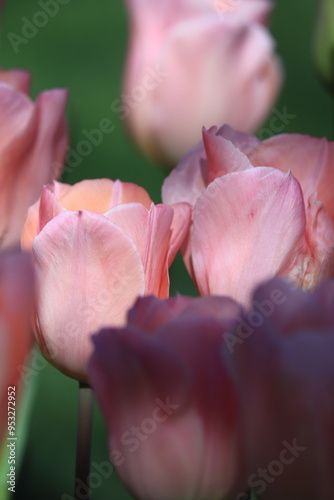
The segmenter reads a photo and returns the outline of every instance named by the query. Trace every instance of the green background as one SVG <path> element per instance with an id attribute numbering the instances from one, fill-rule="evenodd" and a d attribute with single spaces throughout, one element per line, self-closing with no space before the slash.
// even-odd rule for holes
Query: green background
<path id="1" fill-rule="evenodd" d="M 63 177 L 64 181 L 73 183 L 85 178 L 108 177 L 138 183 L 147 189 L 155 202 L 160 201 L 160 189 L 165 173 L 144 158 L 129 139 L 122 121 L 110 109 L 111 103 L 121 95 L 122 70 L 126 52 L 127 22 L 123 3 L 115 0 L 71 0 L 65 5 L 60 6 L 59 11 L 27 44 L 21 44 L 16 55 L 8 37 L 9 32 L 21 35 L 24 16 L 30 20 L 41 8 L 36 0 L 6 0 L 1 26 L 0 65 L 4 68 L 25 68 L 32 72 L 32 94 L 34 98 L 42 90 L 55 87 L 64 87 L 70 89 L 68 109 L 72 150 L 84 137 L 82 131 L 97 128 L 102 118 L 110 118 L 116 127 L 74 170 Z M 64 493 L 72 495 L 74 468 L 76 428 L 77 387 L 75 382 L 67 378 L 49 366 L 45 367 L 40 358 L 35 355 L 35 368 L 30 372 L 30 380 L 37 384 L 37 395 L 34 401 L 27 445 L 15 499 L 60 500 Z M 289 114 L 296 115 L 283 132 L 298 132 L 318 136 L 331 136 L 331 101 L 315 77 L 311 57 L 311 41 L 316 8 L 316 0 L 278 0 L 272 16 L 272 29 L 285 70 L 285 83 L 279 100 L 275 108 L 282 112 L 285 106 Z M 98 463 L 108 460 L 106 432 L 100 413 L 96 407 L 94 423 L 92 460 Z M 131 499 L 118 482 L 115 473 L 110 478 L 103 480 L 101 486 L 93 490 L 92 499 Z M 194 289 L 184 269 L 180 257 L 172 269 L 172 295 L 177 291 L 194 295 Z"/>

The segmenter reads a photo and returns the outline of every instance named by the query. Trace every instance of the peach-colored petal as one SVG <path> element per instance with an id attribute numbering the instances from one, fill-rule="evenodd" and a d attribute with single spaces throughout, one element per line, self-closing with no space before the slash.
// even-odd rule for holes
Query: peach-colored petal
<path id="1" fill-rule="evenodd" d="M 122 182 L 122 192 L 120 202 L 121 203 L 139 202 L 143 205 L 148 209 L 151 207 L 152 201 L 145 189 L 138 185 L 133 183 L 126 182 Z"/>
<path id="2" fill-rule="evenodd" d="M 24 70 L 0 70 L 0 82 L 8 84 L 12 86 L 17 90 L 24 94 L 29 95 L 31 76 L 29 72 Z"/>
<path id="3" fill-rule="evenodd" d="M 290 170 L 297 179 L 301 185 L 304 195 L 305 203 L 314 192 L 317 192 L 317 198 L 323 203 L 328 214 L 334 221 L 334 203 L 332 193 L 332 187 L 334 184 L 334 143 L 328 142 L 325 138 L 321 139 L 299 134 L 282 134 L 263 141 L 260 146 L 256 147 L 249 157 L 254 166 L 263 165 L 268 165 L 286 172 Z"/>
<path id="4" fill-rule="evenodd" d="M 296 265 L 296 257 L 302 251 L 306 251 L 304 238 L 305 222 L 305 211 L 302 194 L 298 182 L 291 176 L 270 168 L 261 167 L 227 175 L 217 179 L 209 185 L 195 207 L 193 233 L 191 239 L 192 262 L 196 281 L 201 294 L 218 294 L 227 295 L 243 303 L 248 303 L 252 289 L 258 283 L 278 273 L 289 270 Z"/>
<path id="5" fill-rule="evenodd" d="M 137 296 L 145 292 L 145 279 L 143 267 L 140 257 L 133 243 L 120 228 L 101 215 L 82 211 L 77 213 L 63 212 L 48 223 L 34 241 L 33 250 L 39 281 L 39 301 L 37 315 L 37 339 L 44 348 L 51 362 L 63 372 L 78 379 L 85 380 L 86 374 L 86 362 L 91 351 L 89 335 L 104 326 L 119 325 L 124 322 L 127 309 L 132 305 Z"/>
<path id="6" fill-rule="evenodd" d="M 102 214 L 108 211 L 112 205 L 112 200 L 114 181 L 107 179 L 88 179 L 77 183 L 74 185 L 67 188 L 65 192 L 59 194 L 58 199 L 61 205 L 67 210 L 75 211 L 80 210 L 86 210 L 96 212 Z"/>
<path id="7" fill-rule="evenodd" d="M 96 212 L 101 214 L 106 212 L 113 207 L 123 203 L 138 202 L 142 203 L 148 209 L 152 202 L 145 190 L 139 186 L 131 183 L 125 183 L 118 180 L 114 181 L 107 179 L 93 179 L 79 182 L 72 186 L 63 194 L 58 197 L 61 204 L 68 210 L 76 211 L 82 209 Z"/>

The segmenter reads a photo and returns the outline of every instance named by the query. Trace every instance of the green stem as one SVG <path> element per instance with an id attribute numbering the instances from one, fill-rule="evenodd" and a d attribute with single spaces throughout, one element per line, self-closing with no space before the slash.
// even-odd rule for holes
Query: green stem
<path id="1" fill-rule="evenodd" d="M 75 487 L 75 499 L 80 500 L 82 497 L 81 489 L 77 486 L 83 484 L 87 487 L 87 491 L 89 491 L 90 458 L 91 452 L 91 439 L 93 410 L 93 401 L 94 401 L 92 389 L 86 384 L 79 382 L 79 397 L 78 420 L 77 445 L 76 460 Z M 84 497 L 89 500 L 90 496 Z"/>

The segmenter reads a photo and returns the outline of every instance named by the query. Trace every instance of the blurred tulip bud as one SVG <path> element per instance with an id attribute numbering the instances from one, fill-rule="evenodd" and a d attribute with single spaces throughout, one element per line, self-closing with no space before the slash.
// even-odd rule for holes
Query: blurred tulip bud
<path id="1" fill-rule="evenodd" d="M 121 478 L 137 499 L 144 500 L 221 500 L 229 497 L 230 491 L 243 487 L 238 481 L 241 466 L 237 432 L 238 408 L 237 397 L 221 355 L 224 330 L 230 326 L 240 312 L 240 307 L 231 299 L 220 297 L 200 298 L 194 299 L 183 297 L 162 301 L 151 296 L 139 300 L 130 312 L 128 325 L 122 329 L 105 329 L 93 337 L 94 350 L 88 366 L 89 380 L 95 392 L 108 427 L 110 457 Z"/>
<path id="2" fill-rule="evenodd" d="M 19 245 L 21 231 L 29 206 L 39 198 L 43 185 L 58 177 L 66 155 L 68 138 L 65 117 L 65 108 L 67 97 L 67 90 L 57 89 L 42 92 L 34 104 L 28 96 L 30 76 L 27 72 L 16 70 L 14 71 L 0 71 L 0 230 L 0 245 L 4 248 Z"/>
<path id="3" fill-rule="evenodd" d="M 319 0 L 318 9 L 318 14 L 315 29 L 313 53 L 317 73 L 333 94 L 334 90 L 334 0 Z"/>
<path id="4" fill-rule="evenodd" d="M 8 406 L 12 407 L 15 415 L 15 402 L 18 398 L 20 387 L 20 376 L 22 367 L 33 341 L 31 322 L 33 307 L 34 289 L 33 284 L 33 273 L 29 255 L 14 254 L 2 255 L 0 259 L 0 402 L 0 443 L 4 436 L 8 426 L 13 421 L 8 419 Z"/>
<path id="5" fill-rule="evenodd" d="M 306 293 L 278 278 L 261 286 L 254 295 L 254 309 L 243 316 L 242 320 L 250 326 L 250 332 L 245 339 L 239 338 L 232 355 L 228 352 L 233 380 L 236 384 L 240 400 L 240 421 L 243 434 L 242 444 L 247 482 L 263 500 L 312 500 L 316 499 L 329 500 L 334 499 L 334 366 L 333 362 L 334 342 L 334 281 L 325 282 L 312 293 Z M 269 297 L 280 299 L 268 309 Z M 263 307 L 264 314 L 259 313 L 259 304 Z"/>
<path id="6" fill-rule="evenodd" d="M 271 5 L 264 0 L 213 1 L 165 0 L 127 0 L 131 21 L 131 37 L 123 89 L 122 102 L 114 102 L 114 111 L 120 114 L 120 119 L 125 119 L 135 140 L 143 151 L 154 160 L 173 165 L 199 140 L 202 126 L 209 126 L 213 123 L 226 123 L 243 131 L 254 131 L 264 120 L 275 100 L 280 87 L 282 78 L 280 64 L 274 52 L 274 42 L 261 22 L 267 17 Z"/>

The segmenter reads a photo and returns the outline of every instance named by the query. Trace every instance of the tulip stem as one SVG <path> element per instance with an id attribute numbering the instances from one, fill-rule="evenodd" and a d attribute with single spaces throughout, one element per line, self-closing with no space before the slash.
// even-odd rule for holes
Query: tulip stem
<path id="1" fill-rule="evenodd" d="M 94 398 L 92 389 L 86 384 L 79 382 L 79 397 L 78 420 L 77 442 L 76 459 L 75 488 L 75 499 L 77 500 L 82 499 L 82 485 L 85 485 L 87 493 L 90 490 L 89 485 L 90 463 L 91 445 L 92 422 L 93 416 L 93 406 Z M 91 497 L 89 492 L 88 496 L 84 496 L 87 500 Z"/>

